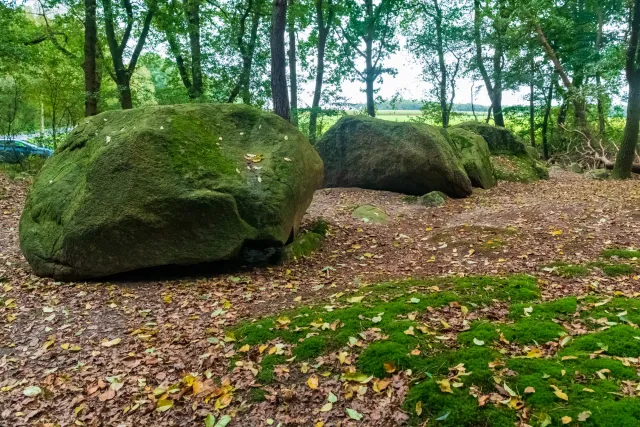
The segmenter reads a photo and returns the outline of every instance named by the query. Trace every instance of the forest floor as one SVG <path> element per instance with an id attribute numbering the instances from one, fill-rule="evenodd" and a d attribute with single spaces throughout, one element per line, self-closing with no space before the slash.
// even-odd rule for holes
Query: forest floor
<path id="1" fill-rule="evenodd" d="M 0 175 L 0 426 L 216 426 L 304 426 L 481 425 L 639 425 L 637 399 L 640 335 L 633 332 L 640 321 L 639 253 L 626 250 L 640 247 L 640 181 L 596 181 L 563 171 L 554 171 L 550 180 L 531 184 L 501 183 L 496 187 L 433 209 L 406 202 L 399 194 L 351 189 L 318 190 L 304 222 L 307 226 L 320 216 L 331 225 L 323 248 L 310 257 L 282 265 L 194 277 L 141 279 L 136 277 L 109 282 L 60 283 L 34 276 L 19 250 L 18 225 L 27 185 Z M 351 217 L 354 208 L 365 204 L 378 206 L 390 216 L 388 224 L 375 224 Z"/>

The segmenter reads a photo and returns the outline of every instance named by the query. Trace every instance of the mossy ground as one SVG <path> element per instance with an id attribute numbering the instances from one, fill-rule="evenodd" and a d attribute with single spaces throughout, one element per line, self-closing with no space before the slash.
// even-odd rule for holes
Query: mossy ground
<path id="1" fill-rule="evenodd" d="M 430 280 L 410 280 L 366 286 L 353 295 L 334 294 L 329 303 L 299 308 L 274 316 L 242 324 L 232 331 L 238 347 L 261 345 L 259 382 L 266 385 L 274 380 L 277 365 L 312 361 L 318 357 L 343 351 L 355 354 L 353 365 L 359 373 L 380 378 L 388 377 L 399 371 L 411 371 L 411 384 L 403 406 L 413 425 L 421 425 L 429 419 L 429 425 L 458 426 L 512 426 L 525 415 L 528 425 L 560 426 L 570 417 L 573 423 L 589 426 L 634 426 L 640 424 L 640 404 L 635 397 L 638 382 L 636 368 L 640 354 L 640 300 L 621 297 L 608 298 L 592 296 L 582 298 L 570 297 L 542 303 L 536 279 L 530 276 L 513 276 L 508 278 L 490 277 L 443 278 Z M 453 342 L 442 339 L 449 327 L 435 325 L 430 320 L 439 309 L 467 320 Z M 509 307 L 507 317 L 498 322 L 484 318 L 496 304 Z M 576 319 L 581 319 L 590 332 L 572 337 L 565 325 Z"/>
<path id="2" fill-rule="evenodd" d="M 637 265 L 621 262 L 616 263 L 599 261 L 589 263 L 585 265 L 577 264 L 570 264 L 559 262 L 554 262 L 542 268 L 545 271 L 551 272 L 565 278 L 574 278 L 587 276 L 593 273 L 598 274 L 601 272 L 610 277 L 624 276 L 637 274 L 639 270 Z M 629 256 L 624 256 L 616 257 L 622 260 L 633 258 L 633 251 L 618 252 Z"/>
<path id="3" fill-rule="evenodd" d="M 545 167 L 527 155 L 511 155 L 504 154 L 500 155 L 495 155 L 491 157 L 492 162 L 497 179 L 504 181 L 529 183 L 548 178 L 548 173 Z"/>

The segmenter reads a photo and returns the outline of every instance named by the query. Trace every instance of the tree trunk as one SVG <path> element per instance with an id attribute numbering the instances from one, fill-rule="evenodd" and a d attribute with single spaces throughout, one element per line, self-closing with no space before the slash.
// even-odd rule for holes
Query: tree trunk
<path id="1" fill-rule="evenodd" d="M 289 121 L 290 119 L 290 106 L 287 88 L 286 69 L 286 55 L 284 39 L 286 24 L 287 0 L 274 0 L 273 4 L 272 21 L 272 27 L 270 40 L 271 56 L 271 85 L 274 113 Z"/>
<path id="2" fill-rule="evenodd" d="M 449 125 L 449 113 L 447 101 L 447 91 L 446 93 L 448 79 L 444 51 L 442 29 L 442 12 L 437 0 L 433 0 L 433 4 L 435 13 L 436 44 L 436 48 L 438 56 L 439 69 L 440 73 L 439 95 L 438 96 L 442 112 L 442 124 L 443 128 L 447 128 Z"/>
<path id="3" fill-rule="evenodd" d="M 552 77 L 549 86 L 549 90 L 546 101 L 545 110 L 542 127 L 542 136 L 543 154 L 544 158 L 548 160 L 549 158 L 548 129 L 549 121 L 552 106 L 553 94 L 553 90 L 554 82 Z"/>
<path id="4" fill-rule="evenodd" d="M 599 129 L 600 136 L 605 137 L 606 133 L 605 126 L 606 122 L 604 108 L 603 92 L 601 82 L 601 75 L 599 65 L 596 69 L 596 80 L 597 102 L 597 106 Z M 598 56 L 598 60 L 600 60 L 602 45 L 603 32 L 604 20 L 602 7 L 598 7 L 598 26 L 596 40 L 596 47 Z"/>
<path id="5" fill-rule="evenodd" d="M 196 99 L 201 97 L 203 93 L 203 83 L 201 61 L 200 25 L 200 0 L 185 0 L 185 13 L 187 20 L 191 54 L 191 68 L 192 82 L 191 89 L 189 94 L 191 99 Z"/>
<path id="6" fill-rule="evenodd" d="M 84 62 L 83 66 L 85 85 L 85 117 L 96 115 L 98 112 L 98 100 L 100 89 L 100 81 L 98 77 L 97 66 L 97 33 L 96 10 L 97 7 L 96 0 L 85 0 L 85 14 L 84 57 Z"/>
<path id="7" fill-rule="evenodd" d="M 334 15 L 334 7 L 330 0 L 328 1 L 329 9 L 327 22 L 325 27 L 323 8 L 323 0 L 316 0 L 316 8 L 318 32 L 317 63 L 315 82 L 315 87 L 309 121 L 309 135 L 311 143 L 315 144 L 317 137 L 317 122 L 320 106 L 324 73 L 324 68 L 325 52 L 328 35 L 331 28 Z"/>
<path id="8" fill-rule="evenodd" d="M 493 107 L 493 105 L 490 105 L 487 113 L 487 117 L 485 121 L 486 124 L 488 124 L 491 119 L 492 115 Z"/>
<path id="9" fill-rule="evenodd" d="M 188 71 L 184 62 L 184 58 L 172 28 L 166 30 L 165 33 L 168 45 L 175 59 L 177 67 L 183 84 L 187 90 L 189 97 L 191 97 L 192 93 L 192 88 L 191 79 Z"/>
<path id="10" fill-rule="evenodd" d="M 375 71 L 373 65 L 373 42 L 375 35 L 375 24 L 373 8 L 373 0 L 365 0 L 366 8 L 366 18 L 367 32 L 365 38 L 365 54 L 366 68 L 365 75 L 367 107 L 367 114 L 372 117 L 375 117 L 375 109 L 374 84 L 376 77 Z"/>
<path id="11" fill-rule="evenodd" d="M 288 53 L 289 63 L 290 93 L 291 115 L 291 123 L 297 126 L 298 124 L 298 100 L 297 93 L 298 89 L 297 80 L 297 73 L 296 42 L 295 21 L 295 17 L 293 13 L 293 8 L 294 0 L 289 0 L 289 10 L 290 16 L 288 20 L 288 27 L 289 49 Z"/>
<path id="12" fill-rule="evenodd" d="M 117 82 L 120 101 L 122 110 L 133 109 L 133 104 L 131 91 L 130 84 L 130 77 L 127 72 L 117 77 Z"/>
<path id="13" fill-rule="evenodd" d="M 640 59 L 638 53 L 640 30 L 640 0 L 634 0 L 632 8 L 632 19 L 630 29 L 629 43 L 626 54 L 626 74 L 629 87 L 629 93 L 627 111 L 627 116 L 623 140 L 622 144 L 617 154 L 614 168 L 612 174 L 614 178 L 621 179 L 625 179 L 630 178 L 640 129 L 640 67 L 638 63 Z"/>
<path id="14" fill-rule="evenodd" d="M 535 81 L 534 83 L 535 73 L 534 69 L 535 65 L 534 59 L 532 56 L 531 61 L 530 91 L 529 114 L 530 136 L 530 142 L 532 147 L 536 147 L 535 132 L 535 105 L 534 101 L 535 91 Z"/>

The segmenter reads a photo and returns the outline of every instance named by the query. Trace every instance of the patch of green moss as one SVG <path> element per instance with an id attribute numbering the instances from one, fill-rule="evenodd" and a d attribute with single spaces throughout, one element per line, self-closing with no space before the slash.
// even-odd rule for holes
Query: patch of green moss
<path id="1" fill-rule="evenodd" d="M 389 216 L 381 209 L 377 207 L 369 205 L 364 205 L 356 208 L 352 213 L 352 218 L 360 219 L 367 223 L 378 224 L 386 224 L 389 220 Z"/>
<path id="2" fill-rule="evenodd" d="M 636 358 L 640 357 L 640 330 L 627 325 L 617 325 L 602 331 L 584 335 L 575 339 L 568 350 L 575 351 L 591 352 L 600 351 L 609 356 L 628 357 L 632 357 Z"/>
<path id="3" fill-rule="evenodd" d="M 515 155 L 503 154 L 501 155 L 495 155 L 491 157 L 492 162 L 497 179 L 504 181 L 530 183 L 545 178 L 545 173 L 546 169 L 541 166 L 536 161 L 526 154 L 522 155 Z"/>
<path id="4" fill-rule="evenodd" d="M 580 265 L 562 263 L 558 262 L 558 263 L 549 264 L 548 268 L 552 268 L 554 273 L 562 277 L 568 278 L 581 277 L 585 276 L 589 274 L 589 270 L 586 266 Z"/>
<path id="5" fill-rule="evenodd" d="M 447 199 L 447 195 L 442 192 L 438 191 L 433 191 L 426 194 L 419 198 L 419 203 L 427 207 L 436 207 L 441 206 L 445 204 Z"/>
<path id="6" fill-rule="evenodd" d="M 631 275 L 636 273 L 636 267 L 628 264 L 613 264 L 598 262 L 589 264 L 600 269 L 608 276 L 615 277 L 625 275 Z"/>
<path id="7" fill-rule="evenodd" d="M 529 318 L 540 321 L 557 319 L 558 320 L 568 319 L 570 317 L 576 312 L 578 306 L 576 297 L 568 297 L 561 299 L 538 304 L 515 304 L 510 307 L 510 312 L 509 316 L 514 319 L 524 318 Z"/>
<path id="8" fill-rule="evenodd" d="M 270 384 L 275 380 L 274 373 L 274 368 L 278 365 L 284 364 L 287 362 L 283 356 L 279 355 L 271 354 L 273 355 L 266 355 L 262 360 L 260 364 L 261 368 L 256 378 L 260 383 L 265 384 Z"/>
<path id="9" fill-rule="evenodd" d="M 600 255 L 607 258 L 615 257 L 628 259 L 635 258 L 640 258 L 640 250 L 613 249 L 605 249 Z"/>
<path id="10" fill-rule="evenodd" d="M 313 222 L 309 228 L 309 232 L 310 231 L 321 236 L 326 237 L 330 227 L 328 222 L 324 219 L 324 218 L 320 217 Z"/>
<path id="11" fill-rule="evenodd" d="M 532 344 L 540 344 L 555 340 L 567 332 L 559 325 L 550 321 L 541 321 L 528 318 L 524 318 L 513 324 L 497 324 L 484 321 L 474 322 L 469 331 L 462 332 L 458 336 L 458 342 L 467 346 L 479 345 L 475 342 L 482 342 L 482 345 L 490 345 L 495 341 L 500 340 L 500 333 L 507 341 L 523 345 Z"/>
<path id="12" fill-rule="evenodd" d="M 414 369 L 417 358 L 410 355 L 406 345 L 403 345 L 396 342 L 388 341 L 381 341 L 369 345 L 358 357 L 358 367 L 360 371 L 368 375 L 372 375 L 378 378 L 382 378 L 392 374 L 385 367 L 386 364 L 393 368 L 392 373 L 396 370 Z"/>
<path id="13" fill-rule="evenodd" d="M 300 258 L 307 257 L 322 247 L 325 239 L 324 235 L 318 234 L 312 231 L 308 231 L 295 238 L 293 242 L 285 247 L 283 253 L 283 259 L 286 261 L 292 261 Z"/>
<path id="14" fill-rule="evenodd" d="M 602 300 L 596 299 L 586 299 L 583 303 L 585 310 L 581 312 L 581 317 L 595 322 L 601 319 L 606 319 L 610 325 L 618 323 L 625 323 L 640 324 L 640 300 L 634 298 L 614 297 L 615 298 Z"/>
<path id="15" fill-rule="evenodd" d="M 256 403 L 263 402 L 266 400 L 266 392 L 261 388 L 252 388 L 250 394 L 251 400 Z"/>
<path id="16" fill-rule="evenodd" d="M 321 336 L 312 336 L 304 340 L 295 347 L 292 352 L 298 361 L 304 361 L 314 359 L 324 353 L 328 346 L 327 339 Z"/>

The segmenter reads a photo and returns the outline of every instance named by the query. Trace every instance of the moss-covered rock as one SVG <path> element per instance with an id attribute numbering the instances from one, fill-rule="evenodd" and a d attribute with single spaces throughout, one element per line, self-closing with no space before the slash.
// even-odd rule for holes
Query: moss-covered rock
<path id="1" fill-rule="evenodd" d="M 20 224 L 21 249 L 37 274 L 67 279 L 97 277 L 144 268 L 167 265 L 185 265 L 231 259 L 238 256 L 244 246 L 283 246 L 295 233 L 315 191 L 322 184 L 322 161 L 304 136 L 293 126 L 275 115 L 246 106 L 225 104 L 200 104 L 196 105 L 161 106 L 123 111 L 109 111 L 82 121 L 46 164 L 33 185 Z"/>
<path id="2" fill-rule="evenodd" d="M 393 122 L 362 116 L 347 116 L 340 119 L 317 143 L 316 147 L 325 164 L 325 187 L 355 187 L 378 190 L 384 190 L 415 195 L 421 195 L 433 191 L 442 191 L 452 197 L 466 197 L 472 193 L 471 183 L 452 148 L 438 129 L 424 124 Z"/>
<path id="3" fill-rule="evenodd" d="M 541 156 L 540 153 L 537 148 L 529 145 L 525 145 L 525 149 L 528 154 L 535 160 L 541 160 Z"/>
<path id="4" fill-rule="evenodd" d="M 505 128 L 494 126 L 480 122 L 471 121 L 462 123 L 455 126 L 452 128 L 461 128 L 477 134 L 483 137 L 487 143 L 491 154 L 496 155 L 500 155 L 504 154 L 511 155 L 529 155 L 525 147 L 525 145 L 519 137 L 509 130 Z"/>
<path id="5" fill-rule="evenodd" d="M 491 154 L 487 142 L 480 135 L 461 128 L 453 128 L 447 129 L 446 134 L 451 144 L 456 148 L 461 162 L 474 187 L 478 187 L 488 189 L 496 185 L 496 180 L 495 175 L 491 161 Z"/>
<path id="6" fill-rule="evenodd" d="M 610 178 L 610 171 L 606 169 L 591 169 L 586 172 L 585 175 L 588 178 L 598 180 L 606 180 Z"/>
<path id="7" fill-rule="evenodd" d="M 419 203 L 427 207 L 436 207 L 444 205 L 446 202 L 447 197 L 444 193 L 437 191 L 432 192 L 428 193 L 423 196 L 419 198 Z"/>
<path id="8" fill-rule="evenodd" d="M 283 253 L 283 261 L 291 261 L 311 255 L 314 252 L 321 248 L 324 242 L 324 235 L 319 234 L 312 231 L 308 231 L 300 234 L 294 241 L 285 247 Z"/>
<path id="9" fill-rule="evenodd" d="M 569 166 L 569 170 L 575 173 L 581 174 L 584 173 L 584 168 L 578 163 L 571 163 Z"/>
<path id="10" fill-rule="evenodd" d="M 527 155 L 493 155 L 491 159 L 498 180 L 514 182 L 521 182 L 528 183 L 548 178 L 548 170 L 544 166 Z"/>
<path id="11" fill-rule="evenodd" d="M 389 220 L 389 216 L 381 209 L 377 207 L 369 205 L 363 205 L 356 208 L 352 213 L 352 218 L 360 219 L 367 223 L 380 224 L 386 224 Z"/>

